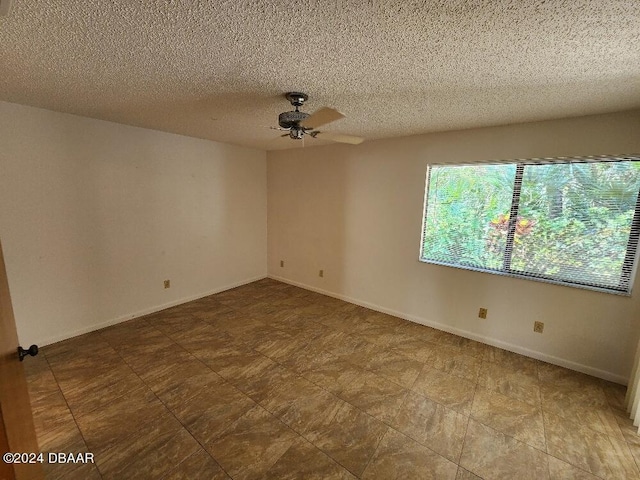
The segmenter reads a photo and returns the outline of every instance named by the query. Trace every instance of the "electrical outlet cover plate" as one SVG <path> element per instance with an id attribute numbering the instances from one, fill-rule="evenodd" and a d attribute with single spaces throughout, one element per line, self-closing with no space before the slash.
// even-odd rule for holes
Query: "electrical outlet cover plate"
<path id="1" fill-rule="evenodd" d="M 534 323 L 534 332 L 539 333 L 543 333 L 544 327 L 544 323 L 542 322 L 537 321 L 535 322 Z"/>

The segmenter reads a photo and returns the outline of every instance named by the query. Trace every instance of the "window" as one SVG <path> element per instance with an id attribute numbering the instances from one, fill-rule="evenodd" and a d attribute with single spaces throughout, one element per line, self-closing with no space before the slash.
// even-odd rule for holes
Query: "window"
<path id="1" fill-rule="evenodd" d="M 640 157 L 634 156 L 525 160 L 510 162 L 456 165 L 446 164 L 429 166 L 427 173 L 423 227 L 420 260 L 425 262 L 526 278 L 622 294 L 630 294 L 640 227 Z"/>

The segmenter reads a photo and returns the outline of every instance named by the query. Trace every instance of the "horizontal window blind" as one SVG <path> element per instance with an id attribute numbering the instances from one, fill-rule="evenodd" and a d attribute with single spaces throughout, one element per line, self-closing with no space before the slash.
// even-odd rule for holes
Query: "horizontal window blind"
<path id="1" fill-rule="evenodd" d="M 524 160 L 509 162 L 456 165 L 432 165 L 428 168 L 420 259 L 426 262 L 516 276 L 617 293 L 630 293 L 640 227 L 639 195 L 640 187 L 640 157 L 634 155 Z"/>

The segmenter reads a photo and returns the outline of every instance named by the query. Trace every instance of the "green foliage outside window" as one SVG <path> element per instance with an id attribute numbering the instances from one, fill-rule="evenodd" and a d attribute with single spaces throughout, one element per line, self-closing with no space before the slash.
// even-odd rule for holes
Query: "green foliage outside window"
<path id="1" fill-rule="evenodd" d="M 463 165 L 439 165 L 430 167 L 423 234 L 422 259 L 437 263 L 530 276 L 556 281 L 586 285 L 615 290 L 628 290 L 623 269 L 629 270 L 629 252 L 635 252 L 635 239 L 630 237 L 640 186 L 640 161 L 567 161 L 521 164 L 521 181 L 516 181 L 518 163 Z M 518 213 L 515 221 L 511 222 L 512 208 Z M 520 193 L 514 197 L 516 186 L 520 188 Z"/>

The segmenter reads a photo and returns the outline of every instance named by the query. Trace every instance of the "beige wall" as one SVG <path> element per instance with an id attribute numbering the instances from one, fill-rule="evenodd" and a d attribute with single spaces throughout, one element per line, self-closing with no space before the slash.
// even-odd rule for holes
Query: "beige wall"
<path id="1" fill-rule="evenodd" d="M 0 102 L 0 229 L 20 340 L 26 346 L 32 343 L 45 344 L 262 277 L 266 274 L 266 152 Z M 171 279 L 171 289 L 163 290 L 163 279 Z"/>
<path id="2" fill-rule="evenodd" d="M 429 162 L 454 162 L 615 153 L 640 153 L 640 112 L 607 115 L 443 133 L 367 142 L 359 146 L 336 145 L 268 153 L 268 269 L 270 276 L 325 292 L 396 315 L 615 381 L 626 383 L 640 329 L 640 281 L 630 298 L 543 283 L 420 263 L 418 259 L 426 167 Z M 545 321 L 544 335 L 532 332 L 534 320 Z M 476 317 L 480 306 L 488 308 L 488 318 L 482 321 Z M 324 269 L 324 279 L 318 276 L 318 269 Z"/>

